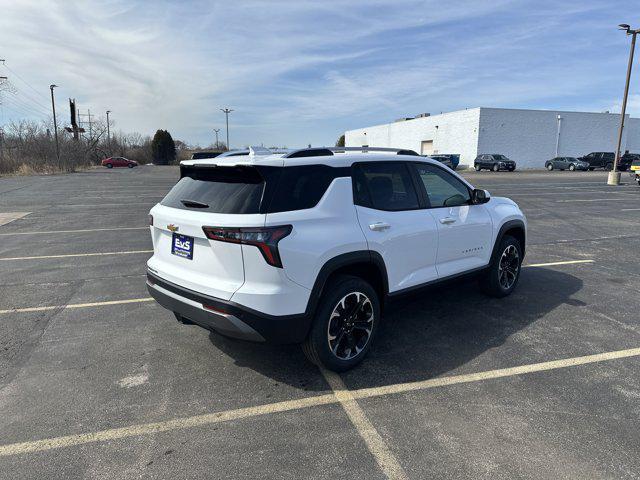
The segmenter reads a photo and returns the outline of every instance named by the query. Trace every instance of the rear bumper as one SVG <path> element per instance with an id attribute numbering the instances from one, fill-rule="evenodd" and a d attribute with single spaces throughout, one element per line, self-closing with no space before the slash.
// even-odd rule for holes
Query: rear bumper
<path id="1" fill-rule="evenodd" d="M 179 314 L 204 328 L 215 331 L 234 338 L 253 341 L 284 344 L 301 342 L 306 338 L 311 322 L 311 316 L 306 314 L 279 316 L 267 315 L 235 303 L 204 295 L 164 280 L 147 271 L 147 287 L 152 297 L 162 306 L 167 309 Z"/>

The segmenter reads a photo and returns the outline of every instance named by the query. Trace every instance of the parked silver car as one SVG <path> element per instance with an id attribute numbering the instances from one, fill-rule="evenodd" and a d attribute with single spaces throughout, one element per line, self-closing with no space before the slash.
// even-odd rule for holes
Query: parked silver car
<path id="1" fill-rule="evenodd" d="M 562 170 L 568 170 L 572 171 L 577 170 L 585 170 L 585 171 L 589 169 L 589 163 L 574 157 L 556 157 L 549 160 L 545 163 L 545 168 L 550 171 L 555 169 Z"/>

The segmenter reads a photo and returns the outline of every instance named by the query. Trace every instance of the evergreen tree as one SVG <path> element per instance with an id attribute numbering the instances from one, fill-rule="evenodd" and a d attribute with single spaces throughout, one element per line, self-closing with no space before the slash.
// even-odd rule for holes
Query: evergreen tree
<path id="1" fill-rule="evenodd" d="M 151 143 L 153 163 L 159 165 L 168 165 L 176 160 L 176 148 L 175 143 L 170 133 L 166 130 L 157 130 Z"/>

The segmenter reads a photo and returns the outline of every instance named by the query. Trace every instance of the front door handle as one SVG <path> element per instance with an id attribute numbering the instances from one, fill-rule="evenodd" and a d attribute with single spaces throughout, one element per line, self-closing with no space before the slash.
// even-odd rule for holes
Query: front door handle
<path id="1" fill-rule="evenodd" d="M 456 219 L 451 217 L 446 217 L 439 219 L 440 223 L 445 224 L 451 224 L 456 222 Z"/>
<path id="2" fill-rule="evenodd" d="M 382 231 L 390 228 L 390 224 L 389 224 L 385 222 L 377 222 L 369 225 L 370 230 L 375 231 Z"/>

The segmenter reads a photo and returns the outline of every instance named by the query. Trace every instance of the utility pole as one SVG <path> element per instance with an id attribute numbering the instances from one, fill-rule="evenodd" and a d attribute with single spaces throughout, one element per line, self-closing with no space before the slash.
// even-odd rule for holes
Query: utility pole
<path id="1" fill-rule="evenodd" d="M 216 149 L 220 149 L 219 148 L 218 134 L 220 130 L 219 128 L 217 129 L 213 129 L 215 133 L 216 138 L 215 147 Z"/>
<path id="2" fill-rule="evenodd" d="M 109 114 L 112 112 L 109 110 L 106 111 L 107 125 L 107 147 L 109 151 L 109 155 L 111 155 L 110 140 L 110 133 L 109 118 Z"/>
<path id="3" fill-rule="evenodd" d="M 56 155 L 58 166 L 61 167 L 60 163 L 59 144 L 58 138 L 57 123 L 55 107 L 54 94 L 54 89 L 58 85 L 53 84 L 50 85 L 51 97 L 53 116 L 54 126 L 54 132 L 56 147 Z"/>
<path id="4" fill-rule="evenodd" d="M 233 112 L 233 110 L 228 108 L 220 109 L 225 113 L 226 117 L 226 134 L 227 150 L 230 150 L 229 137 L 229 130 L 228 119 L 229 113 Z"/>
<path id="5" fill-rule="evenodd" d="M 613 170 L 609 172 L 607 184 L 610 185 L 620 185 L 620 173 L 617 168 L 619 162 L 622 139 L 624 127 L 627 101 L 631 74 L 633 64 L 636 36 L 640 31 L 640 29 L 633 29 L 627 24 L 619 24 L 620 29 L 626 31 L 626 34 L 632 36 L 627 72 L 624 92 L 621 113 L 621 119 L 617 144 L 614 161 Z"/>

